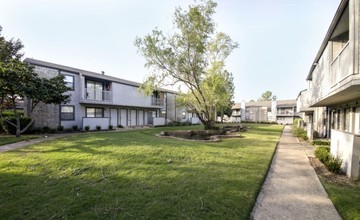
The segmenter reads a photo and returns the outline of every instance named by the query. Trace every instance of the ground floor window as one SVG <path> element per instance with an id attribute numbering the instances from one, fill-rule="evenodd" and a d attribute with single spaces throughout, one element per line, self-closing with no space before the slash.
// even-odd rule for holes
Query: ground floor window
<path id="1" fill-rule="evenodd" d="M 88 117 L 103 118 L 104 116 L 104 109 L 102 108 L 97 108 L 87 107 L 86 110 L 86 117 Z"/>
<path id="2" fill-rule="evenodd" d="M 75 107 L 73 106 L 61 106 L 60 109 L 60 119 L 63 120 L 74 120 L 75 116 Z"/>

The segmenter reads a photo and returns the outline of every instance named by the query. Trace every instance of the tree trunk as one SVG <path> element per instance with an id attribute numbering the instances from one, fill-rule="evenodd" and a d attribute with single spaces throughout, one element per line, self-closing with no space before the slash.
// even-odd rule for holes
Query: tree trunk
<path id="1" fill-rule="evenodd" d="M 16 137 L 20 137 L 21 136 L 21 132 L 20 127 L 21 126 L 20 121 L 20 115 L 18 114 L 16 114 Z"/>
<path id="2" fill-rule="evenodd" d="M 224 114 L 224 110 L 221 110 L 221 123 L 223 123 Z"/>

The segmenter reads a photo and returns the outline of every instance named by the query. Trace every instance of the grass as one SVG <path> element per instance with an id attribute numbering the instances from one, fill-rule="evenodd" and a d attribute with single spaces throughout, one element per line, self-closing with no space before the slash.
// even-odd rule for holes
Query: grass
<path id="1" fill-rule="evenodd" d="M 14 143 L 18 142 L 32 139 L 38 138 L 41 136 L 33 135 L 22 135 L 21 137 L 17 138 L 13 135 L 0 135 L 0 146 L 2 145 Z"/>
<path id="2" fill-rule="evenodd" d="M 225 139 L 221 142 L 213 143 L 183 141 L 153 136 L 162 130 L 191 129 L 202 127 L 159 128 L 137 131 L 80 134 L 40 144 L 17 150 L 0 154 L 0 219 L 151 219 L 248 219 L 269 167 L 282 127 L 278 125 L 250 125 L 253 129 L 243 133 L 244 139 Z"/>
<path id="3" fill-rule="evenodd" d="M 350 220 L 356 219 L 360 219 L 360 182 L 346 181 L 343 182 L 339 181 L 333 181 L 328 179 L 324 177 L 320 177 L 321 182 L 339 213 L 344 220 L 349 219 Z"/>

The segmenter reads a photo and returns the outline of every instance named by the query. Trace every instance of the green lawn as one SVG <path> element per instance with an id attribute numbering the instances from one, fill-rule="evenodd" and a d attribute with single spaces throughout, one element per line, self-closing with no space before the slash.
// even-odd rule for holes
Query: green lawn
<path id="1" fill-rule="evenodd" d="M 218 143 L 210 143 L 187 141 L 156 137 L 154 134 L 169 128 L 161 128 L 123 132 L 91 133 L 78 135 L 40 144 L 30 147 L 0 154 L 0 219 L 248 219 L 267 172 L 277 142 L 282 129 L 280 125 L 250 125 L 254 128 L 244 133 L 242 139 L 226 139 Z M 197 127 L 182 127 L 170 129 L 193 129 Z"/>
<path id="2" fill-rule="evenodd" d="M 13 135 L 0 135 L 0 146 L 2 145 L 9 144 L 22 141 L 27 140 L 38 138 L 41 136 L 35 135 L 22 135 L 21 137 L 17 138 Z"/>
<path id="3" fill-rule="evenodd" d="M 342 181 L 335 182 L 324 177 L 320 177 L 321 182 L 342 218 L 351 220 L 356 219 L 360 219 L 360 182 L 340 182 Z"/>

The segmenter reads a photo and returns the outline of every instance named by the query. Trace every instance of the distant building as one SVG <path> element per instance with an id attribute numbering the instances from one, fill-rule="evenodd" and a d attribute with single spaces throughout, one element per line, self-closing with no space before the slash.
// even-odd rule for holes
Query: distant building
<path id="1" fill-rule="evenodd" d="M 298 117 L 296 110 L 296 100 L 278 100 L 274 101 L 268 101 L 250 102 L 246 102 L 236 103 L 232 108 L 233 111 L 231 119 L 232 122 L 250 121 L 253 122 L 276 122 L 279 124 L 293 124 L 294 119 Z"/>

